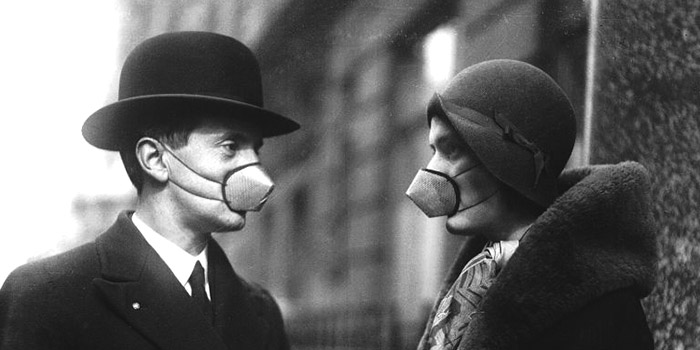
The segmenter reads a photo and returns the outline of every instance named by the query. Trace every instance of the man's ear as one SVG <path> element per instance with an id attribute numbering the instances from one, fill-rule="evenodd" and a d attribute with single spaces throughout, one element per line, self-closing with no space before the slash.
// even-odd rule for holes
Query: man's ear
<path id="1" fill-rule="evenodd" d="M 164 149 L 160 142 L 150 137 L 143 137 L 136 143 L 136 157 L 143 171 L 149 176 L 156 181 L 162 183 L 168 181 L 169 171 L 163 159 Z"/>

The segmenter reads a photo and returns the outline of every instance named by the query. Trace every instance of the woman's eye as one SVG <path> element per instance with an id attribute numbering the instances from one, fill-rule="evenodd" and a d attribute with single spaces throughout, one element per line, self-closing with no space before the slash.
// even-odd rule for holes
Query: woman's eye
<path id="1" fill-rule="evenodd" d="M 443 145 L 442 150 L 442 152 L 447 156 L 449 156 L 453 154 L 457 149 L 456 145 L 452 142 L 447 142 Z"/>

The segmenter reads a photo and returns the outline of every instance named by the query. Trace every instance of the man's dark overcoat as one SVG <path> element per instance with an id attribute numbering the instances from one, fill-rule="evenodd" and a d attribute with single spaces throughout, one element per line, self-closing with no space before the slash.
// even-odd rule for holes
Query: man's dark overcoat
<path id="1" fill-rule="evenodd" d="M 519 247 L 487 292 L 463 335 L 459 349 L 481 350 L 530 349 L 544 350 L 591 349 L 639 350 L 653 349 L 652 337 L 639 299 L 650 293 L 655 280 L 656 241 L 649 200 L 649 174 L 640 164 L 628 162 L 616 165 L 588 167 L 564 172 L 559 180 L 563 193 L 536 221 L 521 241 Z M 456 279 L 465 264 L 483 248 L 485 240 L 475 237 L 467 240 L 445 281 L 438 298 L 438 303 Z M 418 350 L 427 350 L 427 328 Z M 436 304 L 429 318 L 429 326 L 435 315 Z"/>
<path id="2" fill-rule="evenodd" d="M 288 349 L 280 312 L 274 300 L 265 290 L 246 282 L 236 275 L 220 246 L 212 240 L 209 246 L 209 278 L 215 316 L 214 325 L 207 321 L 168 267 L 145 240 L 131 221 L 128 213 L 121 213 L 113 226 L 92 242 L 65 253 L 20 267 L 9 276 L 0 291 L 0 350 L 31 349 L 126 349 L 130 350 L 153 349 L 271 349 Z"/>

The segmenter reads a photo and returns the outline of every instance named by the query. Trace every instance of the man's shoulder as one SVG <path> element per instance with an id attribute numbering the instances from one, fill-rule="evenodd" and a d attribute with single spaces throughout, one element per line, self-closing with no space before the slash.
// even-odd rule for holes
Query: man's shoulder
<path id="1" fill-rule="evenodd" d="M 277 302 L 270 292 L 268 290 L 257 283 L 244 280 L 245 279 L 239 277 L 244 288 L 251 306 L 261 318 L 265 319 L 269 322 L 272 322 L 281 327 L 282 319 L 281 311 Z"/>
<path id="2" fill-rule="evenodd" d="M 244 288 L 249 298 L 251 298 L 258 302 L 260 307 L 268 307 L 272 306 L 276 307 L 276 302 L 271 293 L 265 288 L 259 284 L 255 282 L 249 281 L 239 277 Z"/>
<path id="3" fill-rule="evenodd" d="M 16 268 L 8 277 L 4 284 L 4 288 L 12 288 L 39 291 L 45 288 L 52 288 L 56 287 L 56 281 L 63 280 L 76 281 L 82 278 L 88 278 L 98 273 L 99 264 L 94 242 L 90 242 L 62 253 L 27 263 Z"/>
<path id="4" fill-rule="evenodd" d="M 115 248 L 121 241 L 112 241 L 106 242 L 107 237 L 118 237 L 124 229 L 124 225 L 128 217 L 128 212 L 122 212 L 113 225 L 99 235 L 96 239 L 61 253 L 29 262 L 16 268 L 7 278 L 5 285 L 12 284 L 22 285 L 27 284 L 44 284 L 49 282 L 54 283 L 59 280 L 68 283 L 78 282 L 84 279 L 91 280 L 100 273 L 100 250 L 98 246 Z"/>
<path id="5" fill-rule="evenodd" d="M 248 280 L 240 275 L 236 272 L 219 244 L 214 240 L 209 247 L 209 252 L 210 264 L 214 264 L 216 266 L 227 266 L 223 271 L 229 271 L 224 274 L 227 278 L 232 278 L 237 280 L 236 284 L 240 284 L 242 291 L 252 304 L 253 308 L 259 311 L 261 310 L 270 309 L 278 310 L 277 304 L 270 292 L 259 284 Z"/>

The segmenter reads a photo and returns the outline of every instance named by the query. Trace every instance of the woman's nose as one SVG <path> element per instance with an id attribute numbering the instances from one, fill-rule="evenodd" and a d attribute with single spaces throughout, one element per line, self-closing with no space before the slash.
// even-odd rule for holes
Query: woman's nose
<path id="1" fill-rule="evenodd" d="M 446 163 L 438 154 L 434 154 L 426 166 L 427 169 L 435 170 L 440 172 L 447 173 L 447 170 Z"/>

